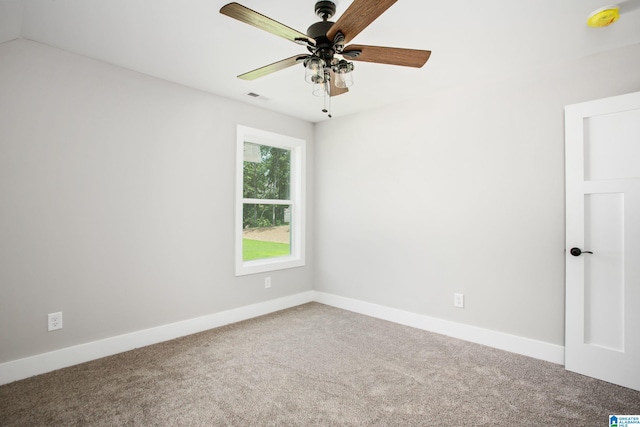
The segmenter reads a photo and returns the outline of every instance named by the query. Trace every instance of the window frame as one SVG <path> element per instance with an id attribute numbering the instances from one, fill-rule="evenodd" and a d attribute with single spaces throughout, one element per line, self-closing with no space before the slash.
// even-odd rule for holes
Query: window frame
<path id="1" fill-rule="evenodd" d="M 305 214 L 306 202 L 305 198 L 306 178 L 306 144 L 305 140 L 237 124 L 236 153 L 235 237 L 235 275 L 239 276 L 305 266 Z M 289 199 L 286 204 L 290 205 L 291 212 L 290 229 L 290 255 L 246 261 L 243 260 L 243 204 L 283 204 L 281 200 L 244 198 L 243 190 L 244 184 L 244 142 L 290 150 L 290 192 Z"/>

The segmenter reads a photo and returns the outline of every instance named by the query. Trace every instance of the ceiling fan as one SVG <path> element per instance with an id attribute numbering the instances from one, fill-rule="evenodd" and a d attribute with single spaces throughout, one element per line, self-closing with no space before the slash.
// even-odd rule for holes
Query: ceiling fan
<path id="1" fill-rule="evenodd" d="M 431 52 L 427 50 L 410 49 L 363 45 L 345 45 L 394 4 L 398 0 L 354 0 L 336 22 L 328 21 L 336 12 L 335 2 L 322 0 L 315 3 L 315 14 L 323 20 L 311 25 L 307 30 L 306 34 L 293 29 L 272 19 L 235 2 L 227 4 L 220 9 L 220 13 L 296 43 L 307 47 L 308 53 L 293 56 L 242 74 L 237 78 L 253 80 L 300 63 L 304 64 L 306 81 L 315 85 L 313 94 L 324 97 L 325 105 L 322 111 L 330 115 L 330 98 L 347 92 L 349 86 L 353 85 L 352 74 L 354 67 L 352 61 L 359 61 L 421 68 L 430 57 Z"/>

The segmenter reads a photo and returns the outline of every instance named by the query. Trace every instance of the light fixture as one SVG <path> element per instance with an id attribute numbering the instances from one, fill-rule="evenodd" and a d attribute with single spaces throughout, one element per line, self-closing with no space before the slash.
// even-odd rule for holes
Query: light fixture
<path id="1" fill-rule="evenodd" d="M 335 12 L 335 4 L 330 1 L 317 1 L 316 6 L 316 13 L 323 20 L 312 25 L 307 29 L 306 34 L 314 40 L 314 44 L 308 44 L 309 55 L 302 58 L 296 58 L 297 62 L 302 61 L 305 68 L 305 79 L 308 83 L 313 84 L 313 95 L 323 98 L 323 107 L 322 111 L 331 117 L 331 97 L 347 92 L 349 87 L 353 85 L 353 76 L 354 64 L 348 60 L 353 60 L 361 54 L 361 50 L 352 48 L 348 52 L 344 52 L 345 46 L 345 35 L 340 31 L 328 38 L 327 34 L 335 24 L 328 20 Z"/>
<path id="2" fill-rule="evenodd" d="M 354 68 L 353 64 L 343 59 L 333 66 L 336 81 L 335 82 L 336 87 L 341 88 L 347 88 L 353 85 L 353 76 L 352 72 Z"/>
<path id="3" fill-rule="evenodd" d="M 354 69 L 354 64 L 344 59 L 338 59 L 333 56 L 336 52 L 332 50 L 323 50 L 319 49 L 314 52 L 303 61 L 305 69 L 305 81 L 313 85 L 312 93 L 315 96 L 323 98 L 323 107 L 322 111 L 331 117 L 331 96 L 332 88 L 336 88 L 345 89 L 353 85 L 353 78 L 352 73 Z M 330 80 L 334 78 L 333 82 Z"/>
<path id="4" fill-rule="evenodd" d="M 304 60 L 305 72 L 305 79 L 308 83 L 313 84 L 322 83 L 324 79 L 324 75 L 325 61 L 321 58 L 317 56 L 313 55 Z"/>

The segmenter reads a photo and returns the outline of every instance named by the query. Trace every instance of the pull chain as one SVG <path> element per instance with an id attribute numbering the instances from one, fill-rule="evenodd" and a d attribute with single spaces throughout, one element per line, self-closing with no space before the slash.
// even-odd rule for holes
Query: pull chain
<path id="1" fill-rule="evenodd" d="M 324 107 L 322 110 L 323 113 L 327 113 L 328 117 L 332 119 L 331 108 L 331 95 L 330 90 L 331 88 L 330 75 L 329 73 L 325 73 L 325 80 L 324 103 Z"/>

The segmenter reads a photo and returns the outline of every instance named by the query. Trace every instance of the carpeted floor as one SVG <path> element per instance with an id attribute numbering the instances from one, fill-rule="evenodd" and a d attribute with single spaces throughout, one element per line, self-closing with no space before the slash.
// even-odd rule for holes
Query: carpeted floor
<path id="1" fill-rule="evenodd" d="M 565 371 L 561 366 L 360 315 L 316 303 L 312 303 L 273 314 L 75 366 L 0 387 L 0 426 L 411 426 L 608 426 L 609 414 L 640 414 L 640 392 L 635 391 Z"/>

